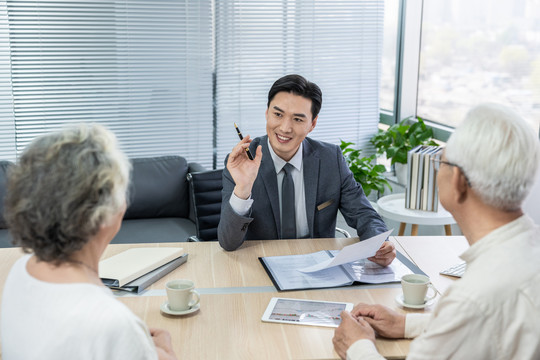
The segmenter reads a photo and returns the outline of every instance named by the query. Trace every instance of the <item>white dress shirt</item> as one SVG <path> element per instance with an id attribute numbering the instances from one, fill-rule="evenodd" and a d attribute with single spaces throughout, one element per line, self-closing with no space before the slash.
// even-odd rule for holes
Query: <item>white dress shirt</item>
<path id="1" fill-rule="evenodd" d="M 490 359 L 540 359 L 540 229 L 526 214 L 519 218 L 493 231 L 474 244 L 460 256 L 467 262 L 466 274 L 459 280 L 455 281 L 441 298 L 432 315 L 408 314 L 406 320 L 406 337 L 413 337 L 419 335 L 411 344 L 408 359 Z M 383 359 L 369 340 L 361 340 L 354 343 L 347 351 L 347 359 Z"/>
<path id="2" fill-rule="evenodd" d="M 291 174 L 294 182 L 295 196 L 295 207 L 296 229 L 297 238 L 309 237 L 309 230 L 307 220 L 303 166 L 303 144 L 301 143 L 299 148 L 296 153 L 289 162 L 294 168 Z M 283 168 L 287 162 L 280 158 L 274 151 L 268 139 L 268 148 L 276 171 L 278 190 L 279 206 L 281 215 L 282 203 L 281 197 L 282 189 L 282 182 L 284 175 Z M 230 198 L 230 204 L 232 208 L 238 215 L 245 216 L 248 214 L 254 200 L 250 198 L 246 200 L 238 198 L 233 192 Z"/>

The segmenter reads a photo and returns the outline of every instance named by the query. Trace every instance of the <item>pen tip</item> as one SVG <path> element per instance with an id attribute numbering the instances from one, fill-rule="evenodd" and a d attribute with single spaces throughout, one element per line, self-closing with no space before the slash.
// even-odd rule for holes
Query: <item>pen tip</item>
<path id="1" fill-rule="evenodd" d="M 234 126 L 237 127 L 237 125 L 234 121 Z"/>

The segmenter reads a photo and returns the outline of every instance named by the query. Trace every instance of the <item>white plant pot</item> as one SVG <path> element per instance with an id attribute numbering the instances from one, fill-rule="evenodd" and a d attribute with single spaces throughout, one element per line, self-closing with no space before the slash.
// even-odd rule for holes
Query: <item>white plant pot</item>
<path id="1" fill-rule="evenodd" d="M 395 171 L 398 183 L 399 183 L 406 186 L 407 184 L 407 164 L 396 163 L 394 164 L 395 168 Z"/>

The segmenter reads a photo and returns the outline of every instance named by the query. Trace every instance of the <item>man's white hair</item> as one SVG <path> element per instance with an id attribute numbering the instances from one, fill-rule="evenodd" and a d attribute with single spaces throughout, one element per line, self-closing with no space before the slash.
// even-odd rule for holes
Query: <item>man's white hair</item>
<path id="1" fill-rule="evenodd" d="M 510 108 L 495 104 L 482 104 L 470 110 L 465 119 L 450 138 L 446 148 L 446 156 L 449 161 L 460 166 L 470 182 L 472 188 L 486 204 L 502 210 L 510 211 L 519 209 L 530 190 L 534 182 L 540 160 L 540 142 L 532 127 Z"/>

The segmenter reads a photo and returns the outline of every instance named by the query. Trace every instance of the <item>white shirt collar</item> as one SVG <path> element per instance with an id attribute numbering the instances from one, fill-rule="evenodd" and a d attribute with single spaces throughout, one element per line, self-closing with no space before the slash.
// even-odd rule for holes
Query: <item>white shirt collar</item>
<path id="1" fill-rule="evenodd" d="M 460 257 L 461 258 L 468 263 L 472 262 L 487 251 L 492 247 L 512 240 L 516 236 L 526 230 L 536 226 L 531 218 L 526 213 L 518 218 L 494 230 L 469 247 Z"/>
<path id="2" fill-rule="evenodd" d="M 270 154 L 274 164 L 276 173 L 280 172 L 287 162 L 278 156 L 274 151 L 270 143 L 269 138 L 267 141 Z M 303 143 L 301 143 L 297 151 L 288 163 L 294 166 L 297 170 L 301 171 L 303 156 Z"/>

